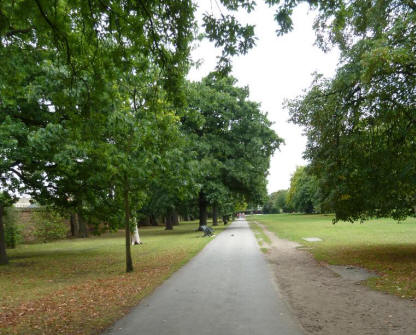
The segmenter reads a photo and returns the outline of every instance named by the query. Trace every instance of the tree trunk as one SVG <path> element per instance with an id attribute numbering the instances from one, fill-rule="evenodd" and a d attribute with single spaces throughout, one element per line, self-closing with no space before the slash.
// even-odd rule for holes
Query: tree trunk
<path id="1" fill-rule="evenodd" d="M 1 204 L 0 206 L 0 265 L 4 265 L 8 264 L 8 259 L 6 251 L 6 247 L 5 234 L 3 219 L 4 213 L 4 208 Z"/>
<path id="2" fill-rule="evenodd" d="M 173 230 L 173 217 L 172 212 L 173 211 L 169 210 L 166 216 L 166 225 L 165 230 Z"/>
<path id="3" fill-rule="evenodd" d="M 223 222 L 225 226 L 228 222 L 228 218 L 225 214 L 223 217 Z"/>
<path id="4" fill-rule="evenodd" d="M 138 225 L 135 219 L 135 225 L 133 235 L 132 241 L 132 245 L 137 245 L 142 244 L 141 240 L 140 239 L 138 227 Z"/>
<path id="5" fill-rule="evenodd" d="M 207 224 L 207 202 L 205 198 L 205 196 L 202 191 L 199 194 L 199 231 L 202 231 L 201 226 L 206 226 Z"/>
<path id="6" fill-rule="evenodd" d="M 79 233 L 79 237 L 86 238 L 88 237 L 88 228 L 86 220 L 80 215 L 78 213 L 77 218 L 78 216 Z"/>
<path id="7" fill-rule="evenodd" d="M 131 241 L 130 220 L 130 212 L 129 199 L 128 190 L 126 189 L 124 193 L 124 200 L 125 222 L 125 236 L 126 258 L 126 272 L 132 272 L 133 270 L 132 258 L 131 253 Z"/>
<path id="8" fill-rule="evenodd" d="M 215 203 L 212 207 L 212 214 L 213 222 L 213 226 L 218 226 L 218 219 L 217 206 Z"/>

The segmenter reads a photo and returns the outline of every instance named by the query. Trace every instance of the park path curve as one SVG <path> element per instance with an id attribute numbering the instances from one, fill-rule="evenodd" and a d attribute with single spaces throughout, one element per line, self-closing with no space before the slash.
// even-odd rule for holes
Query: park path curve
<path id="1" fill-rule="evenodd" d="M 148 297 L 142 300 L 141 303 L 104 333 L 106 335 L 208 335 L 302 335 L 301 328 L 284 303 L 273 280 L 273 274 L 259 248 L 254 235 L 245 220 L 237 220 L 213 240 L 195 257 L 187 264 L 175 273 Z"/>

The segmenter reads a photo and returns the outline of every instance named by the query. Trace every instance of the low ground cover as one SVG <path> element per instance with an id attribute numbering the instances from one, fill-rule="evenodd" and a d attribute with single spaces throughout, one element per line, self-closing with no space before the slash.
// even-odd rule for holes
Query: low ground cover
<path id="1" fill-rule="evenodd" d="M 308 247 L 317 260 L 331 264 L 359 266 L 377 272 L 378 277 L 369 279 L 367 283 L 370 287 L 391 293 L 404 298 L 416 298 L 416 219 L 410 218 L 403 222 L 399 223 L 391 219 L 384 219 L 370 220 L 362 224 L 358 222 L 353 224 L 345 222 L 338 222 L 334 226 L 331 222 L 333 217 L 329 215 L 310 215 L 277 214 L 273 215 L 259 215 L 247 217 L 249 221 L 256 221 L 262 223 L 271 231 L 275 233 L 281 238 L 287 239 L 298 242 Z M 306 237 L 320 237 L 323 242 L 308 242 L 302 239 Z"/>
<path id="2" fill-rule="evenodd" d="M 196 232 L 197 222 L 176 225 L 173 231 L 165 231 L 163 227 L 146 227 L 141 229 L 141 238 L 144 244 L 132 248 L 135 272 L 125 274 L 124 232 L 109 234 L 100 237 L 59 241 L 45 244 L 21 245 L 15 250 L 8 250 L 11 261 L 9 265 L 0 267 L 0 334 L 96 334 L 127 312 L 130 307 L 136 304 L 176 270 L 202 249 L 212 238 L 202 238 L 202 232 Z M 225 227 L 217 226 L 216 233 L 220 232 Z"/>

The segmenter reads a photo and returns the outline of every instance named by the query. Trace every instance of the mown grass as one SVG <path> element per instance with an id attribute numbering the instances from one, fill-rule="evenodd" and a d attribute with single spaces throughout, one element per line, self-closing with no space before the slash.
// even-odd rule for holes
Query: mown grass
<path id="1" fill-rule="evenodd" d="M 92 238 L 67 240 L 44 244 L 20 245 L 16 250 L 9 250 L 10 265 L 0 267 L 0 334 L 97 334 L 123 315 L 146 295 L 151 292 L 176 270 L 202 249 L 212 238 L 202 238 L 202 232 L 195 232 L 197 222 L 176 225 L 173 231 L 165 231 L 163 227 L 147 227 L 140 230 L 141 238 L 144 244 L 139 246 L 132 246 L 134 265 L 134 273 L 125 274 L 124 233 L 120 232 Z M 214 229 L 218 233 L 225 227 L 219 226 Z"/>
<path id="2" fill-rule="evenodd" d="M 308 215 L 278 214 L 276 215 L 263 215 L 249 216 L 248 220 L 261 222 L 271 231 L 275 233 L 281 238 L 296 241 L 311 248 L 311 252 L 317 260 L 331 264 L 359 266 L 377 272 L 379 277 L 370 279 L 366 282 L 370 287 L 394 294 L 404 298 L 416 298 L 416 219 L 410 218 L 403 222 L 399 223 L 391 219 L 384 219 L 370 220 L 363 223 L 355 223 L 339 222 L 333 225 L 331 221 L 334 216 L 328 215 Z M 301 238 L 306 237 L 320 237 L 323 242 L 307 242 Z"/>

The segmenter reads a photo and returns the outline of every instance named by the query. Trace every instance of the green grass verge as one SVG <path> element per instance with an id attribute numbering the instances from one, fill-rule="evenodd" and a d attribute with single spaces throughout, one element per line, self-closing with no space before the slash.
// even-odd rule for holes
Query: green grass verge
<path id="1" fill-rule="evenodd" d="M 269 238 L 264 232 L 264 231 L 257 223 L 253 222 L 249 222 L 249 223 L 251 229 L 254 233 L 260 248 L 260 249 L 263 253 L 267 253 L 269 249 L 269 244 L 271 244 L 271 240 Z"/>
<path id="2" fill-rule="evenodd" d="M 124 233 L 120 232 L 86 239 L 65 240 L 44 244 L 20 245 L 17 249 L 9 250 L 10 265 L 0 267 L 0 334 L 96 334 L 119 318 L 146 295 L 151 292 L 175 271 L 201 250 L 212 238 L 202 238 L 202 232 L 195 232 L 197 222 L 176 225 L 173 231 L 165 231 L 163 227 L 145 227 L 139 230 L 144 245 L 132 246 L 132 252 L 134 263 L 134 273 L 125 274 Z M 217 234 L 223 230 L 224 226 L 219 226 L 214 228 Z"/>
<path id="3" fill-rule="evenodd" d="M 369 279 L 367 283 L 370 287 L 391 293 L 406 298 L 416 298 L 416 219 L 410 218 L 403 222 L 399 223 L 391 219 L 385 219 L 369 220 L 362 224 L 358 222 L 353 224 L 345 222 L 339 222 L 333 225 L 331 221 L 334 216 L 328 215 L 310 215 L 279 214 L 275 215 L 259 215 L 247 217 L 249 221 L 256 221 L 262 223 L 271 231 L 275 233 L 281 238 L 296 241 L 312 249 L 310 250 L 317 260 L 331 264 L 360 266 L 377 272 L 380 277 Z M 323 242 L 308 242 L 302 239 L 304 237 L 320 237 Z"/>

